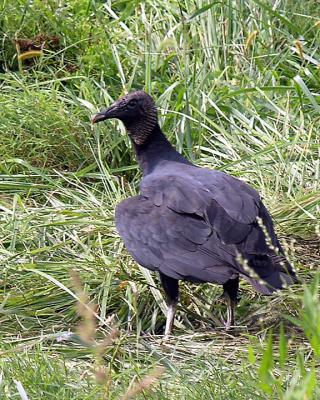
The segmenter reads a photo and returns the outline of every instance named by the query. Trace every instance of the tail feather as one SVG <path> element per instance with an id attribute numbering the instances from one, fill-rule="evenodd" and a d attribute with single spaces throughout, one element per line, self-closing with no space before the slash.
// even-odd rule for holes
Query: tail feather
<path id="1" fill-rule="evenodd" d="M 252 277 L 248 276 L 244 276 L 246 280 L 248 280 L 260 294 L 271 295 L 274 291 L 282 289 L 287 286 L 297 283 L 298 279 L 294 271 L 292 266 L 284 256 L 268 255 L 263 256 L 256 256 L 249 260 L 249 265 L 254 273 Z"/>
<path id="2" fill-rule="evenodd" d="M 256 279 L 245 276 L 245 279 L 249 281 L 254 288 L 260 293 L 266 295 L 270 295 L 276 291 L 276 290 L 280 290 L 287 286 L 291 285 L 298 282 L 296 276 L 286 274 L 286 273 L 276 271 L 267 277 L 263 279 Z"/>
<path id="3" fill-rule="evenodd" d="M 271 294 L 276 290 L 282 289 L 285 286 L 299 282 L 294 271 L 293 267 L 287 259 L 280 243 L 276 235 L 271 217 L 263 203 L 259 203 L 259 217 L 258 226 L 254 225 L 253 229 L 242 249 L 242 254 L 248 265 L 252 271 L 252 275 L 248 276 L 244 270 L 244 277 L 254 286 L 256 290 L 263 294 Z"/>

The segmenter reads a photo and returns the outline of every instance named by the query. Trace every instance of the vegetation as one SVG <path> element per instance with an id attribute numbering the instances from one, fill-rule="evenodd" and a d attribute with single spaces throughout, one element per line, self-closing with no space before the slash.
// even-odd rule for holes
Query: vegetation
<path id="1" fill-rule="evenodd" d="M 319 188 L 320 72 L 320 24 L 317 2 L 288 0 L 208 1 L 108 1 L 90 0 L 49 1 L 3 0 L 0 6 L 0 26 L 3 46 L 0 50 L 0 153 L 0 399 L 115 399 L 136 397 L 142 399 L 320 399 L 320 375 L 319 231 L 320 192 Z M 120 122 L 110 122 L 92 127 L 89 117 L 125 92 L 143 88 L 157 99 L 161 115 L 161 125 L 179 150 L 200 165 L 223 170 L 250 183 L 261 193 L 274 217 L 280 237 L 303 282 L 271 297 L 260 297 L 247 283 L 242 283 L 236 329 L 226 334 L 220 321 L 225 309 L 217 300 L 222 288 L 212 285 L 183 285 L 175 335 L 167 344 L 161 343 L 165 306 L 157 277 L 138 267 L 127 254 L 114 228 L 113 211 L 119 200 L 137 192 L 140 176 L 129 141 Z"/>

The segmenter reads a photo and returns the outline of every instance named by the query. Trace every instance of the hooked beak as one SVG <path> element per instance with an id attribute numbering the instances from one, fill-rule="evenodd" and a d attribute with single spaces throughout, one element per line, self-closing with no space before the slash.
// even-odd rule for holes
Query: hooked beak
<path id="1" fill-rule="evenodd" d="M 107 109 L 97 114 L 92 117 L 92 123 L 97 123 L 106 120 L 106 119 L 117 118 L 117 114 L 118 108 L 116 104 L 114 104 Z"/>

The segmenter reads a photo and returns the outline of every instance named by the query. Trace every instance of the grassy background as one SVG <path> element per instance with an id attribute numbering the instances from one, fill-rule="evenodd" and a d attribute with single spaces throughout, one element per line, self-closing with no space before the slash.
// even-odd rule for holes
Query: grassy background
<path id="1" fill-rule="evenodd" d="M 3 0 L 0 6 L 0 86 L 0 233 L 0 394 L 0 398 L 65 399 L 119 398 L 138 381 L 138 397 L 152 399 L 319 399 L 320 316 L 319 293 L 319 175 L 320 82 L 319 55 L 320 26 L 317 3 L 311 0 L 243 1 L 123 1 L 105 2 L 92 0 L 44 1 Z M 157 277 L 138 267 L 127 254 L 114 228 L 113 211 L 119 200 L 137 192 L 140 176 L 129 141 L 120 122 L 90 126 L 90 116 L 127 91 L 143 88 L 153 95 L 159 107 L 161 125 L 178 150 L 200 165 L 223 170 L 250 183 L 262 194 L 275 220 L 280 237 L 304 284 L 267 298 L 258 295 L 244 282 L 241 287 L 241 298 L 237 311 L 237 330 L 228 334 L 222 329 L 221 318 L 226 309 L 215 301 L 222 289 L 213 285 L 183 285 L 174 339 L 166 345 L 161 344 L 165 306 Z M 42 56 L 24 59 L 23 52 L 40 49 Z M 78 271 L 82 284 L 70 276 L 71 271 Z M 154 382 L 158 383 L 151 392 L 141 392 Z M 76 302 L 90 305 L 90 312 L 86 307 L 76 308 Z M 78 329 L 79 313 L 83 321 Z"/>

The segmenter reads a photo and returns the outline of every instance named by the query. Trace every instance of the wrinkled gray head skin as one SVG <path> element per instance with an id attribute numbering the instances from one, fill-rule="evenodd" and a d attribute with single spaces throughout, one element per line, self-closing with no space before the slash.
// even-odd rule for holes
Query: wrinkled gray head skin
<path id="1" fill-rule="evenodd" d="M 131 138 L 136 144 L 141 145 L 145 142 L 148 137 L 157 123 L 157 110 L 152 97 L 143 91 L 137 91 L 128 94 L 121 98 L 107 109 L 95 115 L 92 119 L 93 124 L 104 120 L 114 118 L 120 119 L 124 124 Z"/>

